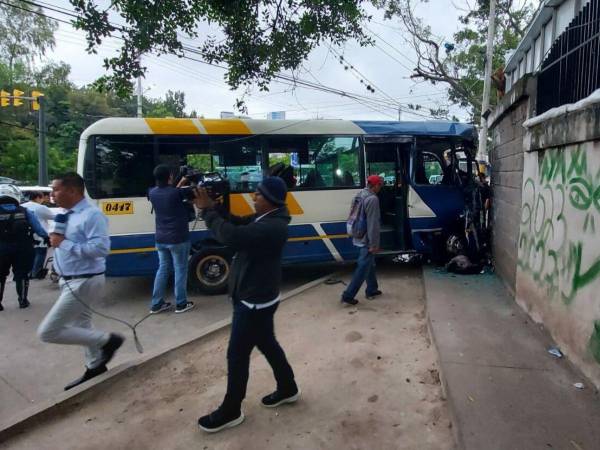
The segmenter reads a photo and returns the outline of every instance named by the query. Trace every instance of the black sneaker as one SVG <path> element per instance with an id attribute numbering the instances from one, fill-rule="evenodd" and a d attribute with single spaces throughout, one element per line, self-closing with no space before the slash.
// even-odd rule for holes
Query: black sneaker
<path id="1" fill-rule="evenodd" d="M 176 308 L 175 313 L 182 313 L 186 312 L 190 310 L 194 307 L 194 303 L 188 301 L 186 304 L 182 305 L 177 305 Z"/>
<path id="2" fill-rule="evenodd" d="M 28 299 L 23 299 L 19 298 L 18 300 L 19 306 L 20 309 L 24 309 L 29 307 L 30 305 L 30 301 L 29 303 Z"/>
<path id="3" fill-rule="evenodd" d="M 296 389 L 296 392 L 293 394 L 287 393 L 283 393 L 276 391 L 262 398 L 261 403 L 264 407 L 272 408 L 287 403 L 293 403 L 297 401 L 300 397 L 301 393 L 300 389 Z"/>
<path id="4" fill-rule="evenodd" d="M 375 291 L 371 293 L 367 293 L 366 296 L 366 297 L 368 300 L 372 300 L 377 297 L 381 295 L 382 295 L 382 291 L 378 290 Z"/>
<path id="5" fill-rule="evenodd" d="M 350 299 L 342 297 L 341 299 L 341 303 L 343 304 L 352 305 L 356 305 L 360 302 L 359 301 L 353 298 Z"/>
<path id="6" fill-rule="evenodd" d="M 229 413 L 220 408 L 211 413 L 198 419 L 198 424 L 199 428 L 208 433 L 214 433 L 222 430 L 226 428 L 232 428 L 242 423 L 245 418 L 244 414 L 240 411 L 233 413 Z"/>
<path id="7" fill-rule="evenodd" d="M 150 314 L 158 314 L 169 310 L 172 308 L 172 304 L 169 302 L 163 302 L 159 304 L 152 307 L 151 306 Z"/>

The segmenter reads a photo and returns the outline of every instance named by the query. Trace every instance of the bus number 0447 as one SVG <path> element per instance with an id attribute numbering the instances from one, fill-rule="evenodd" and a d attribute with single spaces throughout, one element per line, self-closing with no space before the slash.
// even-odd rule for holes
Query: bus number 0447
<path id="1" fill-rule="evenodd" d="M 103 202 L 103 212 L 108 215 L 133 214 L 133 202 L 129 201 L 122 202 Z"/>

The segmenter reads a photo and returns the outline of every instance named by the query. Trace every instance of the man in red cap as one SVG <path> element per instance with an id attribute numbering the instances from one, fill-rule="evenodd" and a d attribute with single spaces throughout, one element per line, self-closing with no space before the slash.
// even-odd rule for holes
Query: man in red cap
<path id="1" fill-rule="evenodd" d="M 355 227 L 352 233 L 353 245 L 359 248 L 359 255 L 356 268 L 354 272 L 350 283 L 342 294 L 341 303 L 355 305 L 359 302 L 355 297 L 363 283 L 366 279 L 366 299 L 372 299 L 382 294 L 378 287 L 375 269 L 375 254 L 379 251 L 380 239 L 380 207 L 377 195 L 384 185 L 384 179 L 378 175 L 372 175 L 367 178 L 367 187 L 358 193 L 352 202 L 358 221 L 366 222 L 365 226 Z"/>

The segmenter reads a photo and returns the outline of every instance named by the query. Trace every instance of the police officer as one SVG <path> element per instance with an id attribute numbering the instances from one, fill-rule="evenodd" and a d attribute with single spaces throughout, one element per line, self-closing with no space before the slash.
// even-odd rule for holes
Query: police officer
<path id="1" fill-rule="evenodd" d="M 48 239 L 48 235 L 33 213 L 20 205 L 20 191 L 14 186 L 6 184 L 0 186 L 0 311 L 3 311 L 2 301 L 6 280 L 12 266 L 20 308 L 27 308 L 30 304 L 28 300 L 29 272 L 32 266 L 35 253 L 33 236 L 34 232 L 44 239 Z"/>

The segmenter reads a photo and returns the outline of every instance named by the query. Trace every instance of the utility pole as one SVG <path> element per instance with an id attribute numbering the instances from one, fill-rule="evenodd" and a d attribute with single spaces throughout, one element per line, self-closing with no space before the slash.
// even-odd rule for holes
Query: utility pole
<path id="1" fill-rule="evenodd" d="M 38 166 L 38 186 L 47 186 L 49 182 L 48 177 L 47 155 L 46 142 L 46 130 L 45 107 L 45 100 L 43 95 L 37 98 L 39 105 L 39 122 L 38 139 L 39 143 Z"/>
<path id="2" fill-rule="evenodd" d="M 487 134 L 488 130 L 487 123 L 487 112 L 489 108 L 490 100 L 491 82 L 493 55 L 495 31 L 496 5 L 496 0 L 490 0 L 490 7 L 488 33 L 485 65 L 484 84 L 484 88 L 481 111 L 481 115 L 479 139 L 477 159 L 488 161 L 487 144 Z"/>
<path id="3" fill-rule="evenodd" d="M 402 110 L 400 106 L 398 108 L 398 121 L 400 122 L 402 119 Z"/>
<path id="4" fill-rule="evenodd" d="M 138 119 L 143 117 L 142 104 L 143 94 L 142 90 L 142 86 L 141 75 L 137 77 L 137 115 Z M 142 65 L 141 64 L 141 53 L 138 57 L 138 64 Z"/>

